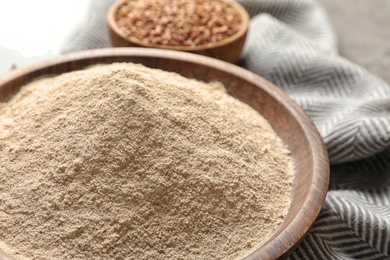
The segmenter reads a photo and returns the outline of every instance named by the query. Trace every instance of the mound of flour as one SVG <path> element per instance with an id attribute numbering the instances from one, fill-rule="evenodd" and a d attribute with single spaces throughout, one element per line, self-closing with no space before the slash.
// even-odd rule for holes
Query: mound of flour
<path id="1" fill-rule="evenodd" d="M 36 81 L 26 86 L 10 101 L 0 106 L 0 248 L 12 255 L 24 259 L 156 259 L 160 258 L 191 259 L 226 259 L 244 256 L 266 240 L 283 219 L 289 206 L 293 166 L 291 156 L 265 119 L 248 106 L 226 94 L 223 87 L 217 83 L 205 84 L 176 74 L 148 68 L 139 65 L 118 63 L 90 68 Z"/>

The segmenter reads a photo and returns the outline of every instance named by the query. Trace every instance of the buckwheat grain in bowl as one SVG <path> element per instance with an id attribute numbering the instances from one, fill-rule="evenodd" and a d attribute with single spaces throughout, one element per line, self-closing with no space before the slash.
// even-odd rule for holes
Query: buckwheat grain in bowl
<path id="1" fill-rule="evenodd" d="M 239 4 L 232 0 L 120 0 L 111 7 L 108 16 L 108 21 L 110 29 L 110 33 L 113 45 L 117 47 L 150 47 L 193 52 L 235 63 L 237 61 L 242 50 L 245 41 L 249 18 L 247 13 Z"/>

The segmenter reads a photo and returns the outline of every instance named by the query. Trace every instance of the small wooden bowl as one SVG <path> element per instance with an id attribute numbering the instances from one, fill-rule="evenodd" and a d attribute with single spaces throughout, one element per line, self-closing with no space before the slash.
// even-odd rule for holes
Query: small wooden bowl
<path id="1" fill-rule="evenodd" d="M 141 63 L 149 67 L 176 72 L 188 78 L 194 78 L 205 81 L 219 81 L 225 85 L 228 93 L 251 106 L 266 118 L 291 152 L 295 165 L 295 173 L 291 198 L 291 206 L 285 219 L 268 241 L 245 259 L 275 259 L 287 256 L 299 243 L 308 231 L 318 215 L 324 202 L 328 187 L 329 177 L 329 164 L 326 150 L 317 129 L 302 109 L 279 88 L 266 80 L 246 70 L 231 64 L 199 55 L 181 52 L 141 48 L 113 48 L 111 49 L 94 50 L 64 55 L 41 63 L 13 71 L 0 80 L 0 101 L 8 100 L 13 95 L 24 85 L 37 78 L 47 75 L 58 74 L 81 69 L 91 65 L 102 63 L 125 62 Z M 5 259 L 4 255 L 0 253 L 0 259 Z"/>
<path id="2" fill-rule="evenodd" d="M 238 61 L 244 46 L 248 29 L 249 21 L 249 16 L 245 9 L 238 3 L 232 0 L 223 0 L 227 3 L 234 7 L 238 12 L 241 18 L 242 24 L 238 32 L 230 37 L 217 43 L 212 43 L 204 45 L 190 46 L 172 46 L 156 44 L 149 44 L 133 37 L 127 37 L 118 26 L 115 19 L 115 15 L 118 9 L 126 0 L 119 0 L 110 7 L 107 18 L 110 36 L 112 43 L 114 47 L 143 47 L 164 49 L 171 50 L 191 52 L 215 58 L 232 63 L 236 63 Z"/>

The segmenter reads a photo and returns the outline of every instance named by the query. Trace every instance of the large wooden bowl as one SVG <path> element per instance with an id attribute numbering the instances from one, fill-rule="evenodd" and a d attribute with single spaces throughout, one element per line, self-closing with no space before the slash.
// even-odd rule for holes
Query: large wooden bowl
<path id="1" fill-rule="evenodd" d="M 229 4 L 237 10 L 240 16 L 242 22 L 239 31 L 235 34 L 219 42 L 194 46 L 171 46 L 159 44 L 151 44 L 143 42 L 143 41 L 133 37 L 128 37 L 119 27 L 116 22 L 115 17 L 117 10 L 122 4 L 129 0 L 117 0 L 110 8 L 108 12 L 107 19 L 111 41 L 114 47 L 143 47 L 164 49 L 182 51 L 191 52 L 215 58 L 225 61 L 233 63 L 238 61 L 242 51 L 245 42 L 249 24 L 249 16 L 245 9 L 238 3 L 232 0 L 223 0 Z"/>
<path id="2" fill-rule="evenodd" d="M 6 101 L 24 85 L 34 79 L 49 74 L 58 74 L 81 69 L 87 66 L 100 63 L 125 62 L 141 63 L 146 66 L 176 72 L 190 78 L 194 78 L 206 81 L 220 81 L 225 85 L 229 94 L 250 105 L 266 118 L 291 151 L 296 167 L 291 196 L 292 204 L 284 221 L 270 239 L 246 259 L 274 259 L 287 256 L 299 243 L 308 231 L 318 215 L 326 196 L 329 178 L 329 167 L 327 154 L 321 138 L 316 128 L 303 110 L 280 89 L 266 80 L 248 71 L 231 64 L 199 55 L 181 52 L 141 48 L 116 48 L 110 49 L 94 50 L 60 56 L 56 58 L 14 71 L 0 80 L 0 101 Z"/>

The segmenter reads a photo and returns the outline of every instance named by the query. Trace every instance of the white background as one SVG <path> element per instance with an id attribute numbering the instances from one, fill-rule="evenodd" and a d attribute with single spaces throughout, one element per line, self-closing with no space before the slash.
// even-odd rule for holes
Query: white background
<path id="1" fill-rule="evenodd" d="M 70 32 L 83 20 L 88 8 L 90 0 L 0 0 L 0 77 L 8 72 L 13 65 L 20 67 L 59 54 L 63 41 L 68 37 Z"/>

